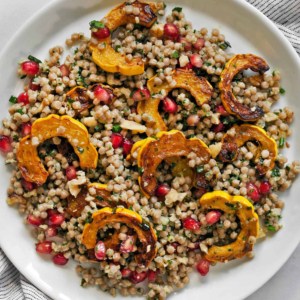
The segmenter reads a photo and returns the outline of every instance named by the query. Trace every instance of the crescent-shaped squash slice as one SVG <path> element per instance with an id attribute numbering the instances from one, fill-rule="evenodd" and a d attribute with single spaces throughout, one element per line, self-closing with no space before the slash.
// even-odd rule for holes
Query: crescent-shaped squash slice
<path id="1" fill-rule="evenodd" d="M 146 223 L 139 214 L 135 212 L 128 209 L 122 208 L 118 208 L 114 209 L 106 207 L 95 212 L 92 216 L 92 222 L 84 226 L 81 243 L 89 250 L 94 248 L 97 242 L 97 235 L 98 231 L 105 226 L 109 224 L 116 223 L 122 223 L 134 230 L 141 245 L 138 248 L 138 254 L 135 255 L 135 259 L 138 264 L 148 266 L 155 256 L 157 251 L 156 246 L 157 237 L 153 229 L 150 224 Z"/>
<path id="2" fill-rule="evenodd" d="M 237 157 L 239 148 L 249 141 L 254 141 L 259 144 L 259 147 L 255 159 L 259 160 L 262 150 L 268 150 L 270 162 L 269 166 L 265 166 L 260 164 L 257 165 L 257 169 L 261 175 L 265 174 L 268 170 L 273 168 L 275 164 L 275 160 L 277 156 L 277 145 L 275 140 L 267 135 L 267 133 L 260 127 L 248 124 L 243 124 L 239 126 L 235 125 L 223 137 L 221 150 L 219 154 L 219 158 L 224 162 L 234 161 Z"/>
<path id="3" fill-rule="evenodd" d="M 257 214 L 255 213 L 253 205 L 245 198 L 241 196 L 232 196 L 226 192 L 222 191 L 214 191 L 203 195 L 200 199 L 199 202 L 202 208 L 207 210 L 211 210 L 217 209 L 229 214 L 235 214 L 239 218 L 240 222 L 241 230 L 235 241 L 229 244 L 222 246 L 215 246 L 210 247 L 205 255 L 206 259 L 212 262 L 223 262 L 242 257 L 253 249 L 253 244 L 249 240 L 250 237 L 257 237 L 259 230 L 259 222 Z"/>
<path id="4" fill-rule="evenodd" d="M 204 103 L 210 100 L 213 90 L 212 86 L 210 84 L 205 78 L 201 77 L 197 77 L 193 71 L 189 70 L 180 69 L 176 69 L 172 74 L 172 79 L 176 81 L 176 85 L 172 87 L 169 83 L 165 82 L 161 85 L 155 86 L 155 79 L 157 75 L 148 80 L 147 86 L 151 94 L 151 95 L 159 93 L 161 90 L 165 90 L 166 94 L 167 94 L 172 90 L 176 88 L 181 88 L 189 91 L 195 99 L 196 103 L 200 106 Z M 140 101 L 138 104 L 137 110 L 140 115 L 146 113 L 152 117 L 152 120 L 147 123 L 147 127 L 152 128 L 158 129 L 159 131 L 163 131 L 167 130 L 166 126 L 158 111 L 160 101 L 159 99 L 151 98 L 150 100 Z"/>
<path id="5" fill-rule="evenodd" d="M 21 140 L 16 154 L 19 168 L 23 177 L 28 181 L 41 185 L 47 180 L 48 174 L 40 160 L 37 149 L 40 144 L 49 139 L 55 137 L 62 137 L 66 138 L 73 148 L 79 159 L 81 168 L 96 168 L 98 159 L 98 153 L 94 146 L 90 143 L 87 129 L 82 123 L 68 116 L 60 116 L 52 114 L 44 118 L 37 119 L 32 125 L 31 134 L 25 137 Z"/>
<path id="6" fill-rule="evenodd" d="M 70 91 L 65 94 L 65 98 L 68 104 L 69 103 L 70 104 L 76 101 L 80 102 L 81 107 L 80 108 L 80 109 L 76 111 L 80 112 L 83 111 L 88 108 L 92 106 L 92 102 L 87 93 L 87 89 L 85 87 L 79 86 L 73 87 Z"/>
<path id="7" fill-rule="evenodd" d="M 231 84 L 234 77 L 240 72 L 249 68 L 253 71 L 262 73 L 268 71 L 269 67 L 265 60 L 255 55 L 251 54 L 237 54 L 230 59 L 226 64 L 220 76 L 219 88 L 221 92 L 221 98 L 223 105 L 228 113 L 234 115 L 241 120 L 250 122 L 258 120 L 263 115 L 263 111 L 259 106 L 254 109 L 249 107 L 241 103 L 237 100 L 233 94 Z"/>
<path id="8" fill-rule="evenodd" d="M 92 58 L 94 62 L 104 70 L 108 72 L 119 72 L 124 75 L 130 76 L 142 74 L 144 71 L 144 64 L 141 58 L 135 58 L 130 62 L 126 60 L 126 56 L 114 50 L 111 45 L 111 37 L 99 40 L 99 42 L 106 47 L 100 49 L 95 45 L 89 45 L 92 52 Z M 123 3 L 116 7 L 107 14 L 104 19 L 105 26 L 109 29 L 111 33 L 119 27 L 128 23 L 136 23 L 136 18 L 139 17 L 139 24 L 146 27 L 151 27 L 158 17 L 154 14 L 163 7 L 159 3 L 151 2 L 143 2 L 135 1 L 131 4 L 134 8 L 138 8 L 140 11 L 139 15 L 129 14 L 125 13 L 126 2 Z"/>
<path id="9" fill-rule="evenodd" d="M 210 158 L 210 153 L 209 149 L 204 142 L 196 138 L 186 139 L 181 131 L 173 130 L 168 132 L 159 132 L 157 135 L 157 140 L 152 138 L 147 138 L 145 143 L 139 149 L 137 161 L 139 169 L 142 173 L 139 178 L 139 182 L 142 192 L 148 197 L 154 194 L 157 187 L 157 182 L 155 174 L 158 167 L 161 162 L 166 159 L 176 157 L 187 157 L 189 153 L 193 152 L 202 159 L 203 163 L 206 163 Z"/>

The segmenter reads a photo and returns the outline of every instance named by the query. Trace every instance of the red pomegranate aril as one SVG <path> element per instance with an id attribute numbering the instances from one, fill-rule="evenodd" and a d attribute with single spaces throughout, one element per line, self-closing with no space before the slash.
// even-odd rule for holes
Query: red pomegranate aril
<path id="1" fill-rule="evenodd" d="M 54 225 L 53 227 L 49 227 L 47 228 L 45 233 L 47 237 L 53 237 L 57 235 L 57 229 Z"/>
<path id="2" fill-rule="evenodd" d="M 224 106 L 220 104 L 221 105 L 216 106 L 216 109 L 215 109 L 217 113 L 218 113 L 222 116 L 229 116 L 229 114 L 226 110 Z"/>
<path id="3" fill-rule="evenodd" d="M 31 61 L 26 61 L 22 63 L 21 64 L 21 68 L 23 73 L 29 76 L 33 76 L 39 73 L 39 64 L 37 62 Z"/>
<path id="4" fill-rule="evenodd" d="M 257 186 L 253 183 L 248 183 L 247 186 L 247 194 L 250 199 L 255 202 L 259 201 L 261 196 L 259 192 L 259 190 Z"/>
<path id="5" fill-rule="evenodd" d="M 193 69 L 193 66 L 189 61 L 185 66 L 180 69 L 190 70 Z"/>
<path id="6" fill-rule="evenodd" d="M 22 103 L 24 105 L 29 104 L 29 97 L 27 92 L 25 92 L 21 93 L 17 98 L 17 102 L 19 103 Z"/>
<path id="7" fill-rule="evenodd" d="M 177 112 L 178 108 L 178 107 L 175 101 L 169 97 L 167 97 L 162 100 L 163 109 L 165 112 L 173 114 Z"/>
<path id="8" fill-rule="evenodd" d="M 37 243 L 36 246 L 36 252 L 43 254 L 50 254 L 52 251 L 52 246 L 50 241 L 45 241 L 43 242 Z"/>
<path id="9" fill-rule="evenodd" d="M 53 209 L 49 209 L 48 208 L 47 213 L 48 218 L 52 216 L 57 214 L 59 212 L 57 210 Z"/>
<path id="10" fill-rule="evenodd" d="M 122 278 L 129 278 L 131 276 L 132 272 L 130 269 L 126 268 L 124 269 L 123 269 L 120 271 L 122 275 Z"/>
<path id="11" fill-rule="evenodd" d="M 197 40 L 193 45 L 193 46 L 196 50 L 200 50 L 204 47 L 205 43 L 205 40 L 202 38 L 198 38 Z"/>
<path id="12" fill-rule="evenodd" d="M 123 143 L 123 153 L 124 155 L 128 155 L 130 152 L 134 143 L 132 140 L 126 139 L 125 139 Z"/>
<path id="13" fill-rule="evenodd" d="M 106 27 L 102 28 L 100 28 L 96 31 L 93 31 L 92 34 L 95 38 L 99 39 L 103 39 L 109 37 L 110 35 L 110 30 Z"/>
<path id="14" fill-rule="evenodd" d="M 179 244 L 180 243 L 175 242 L 171 243 L 171 246 L 175 249 L 175 253 L 177 250 L 177 246 L 178 248 Z"/>
<path id="15" fill-rule="evenodd" d="M 163 197 L 167 195 L 170 191 L 170 189 L 169 185 L 165 184 L 162 184 L 158 185 L 158 186 L 155 191 L 155 195 L 158 197 Z"/>
<path id="16" fill-rule="evenodd" d="M 196 220 L 190 217 L 186 218 L 183 222 L 183 227 L 186 229 L 193 231 L 200 229 L 201 223 Z"/>
<path id="17" fill-rule="evenodd" d="M 102 260 L 105 259 L 106 253 L 106 249 L 105 245 L 103 241 L 98 241 L 95 247 L 94 252 L 95 256 L 98 260 Z"/>
<path id="18" fill-rule="evenodd" d="M 164 25 L 164 36 L 168 39 L 175 41 L 177 41 L 180 33 L 178 28 L 175 24 L 171 23 L 168 23 Z"/>
<path id="19" fill-rule="evenodd" d="M 122 242 L 120 246 L 120 252 L 123 253 L 129 253 L 133 251 L 134 247 L 134 237 L 132 236 L 126 236 L 128 237 L 124 240 Z"/>
<path id="20" fill-rule="evenodd" d="M 28 215 L 27 218 L 27 222 L 31 225 L 35 226 L 39 226 L 43 224 L 43 219 L 40 218 L 33 215 Z"/>
<path id="21" fill-rule="evenodd" d="M 271 188 L 271 183 L 270 185 L 269 181 L 264 181 L 260 184 L 259 191 L 260 193 L 264 195 L 268 194 L 270 192 Z"/>
<path id="22" fill-rule="evenodd" d="M 217 133 L 221 132 L 225 130 L 225 126 L 224 124 L 220 122 L 219 124 L 212 127 L 212 130 L 216 133 Z"/>
<path id="23" fill-rule="evenodd" d="M 28 181 L 23 178 L 21 180 L 21 184 L 23 188 L 27 191 L 31 191 L 35 188 L 34 183 Z"/>
<path id="24" fill-rule="evenodd" d="M 149 100 L 151 98 L 150 91 L 146 88 L 142 88 L 144 89 L 139 89 L 135 90 L 132 96 L 133 100 L 136 101 L 140 101 Z"/>
<path id="25" fill-rule="evenodd" d="M 74 166 L 68 166 L 66 169 L 66 176 L 68 181 L 72 180 L 76 178 L 77 178 L 76 169 Z"/>
<path id="26" fill-rule="evenodd" d="M 147 278 L 148 276 L 148 282 L 155 282 L 155 281 L 157 277 L 157 271 L 149 270 L 148 273 Z"/>
<path id="27" fill-rule="evenodd" d="M 187 119 L 186 121 L 188 125 L 192 127 L 196 126 L 199 122 L 200 121 L 200 117 L 198 115 L 194 114 L 195 115 L 190 115 Z"/>
<path id="28" fill-rule="evenodd" d="M 137 284 L 145 280 L 147 276 L 147 272 L 143 272 L 139 273 L 137 271 L 133 271 L 130 277 L 131 282 L 134 282 L 132 283 Z"/>
<path id="29" fill-rule="evenodd" d="M 63 223 L 65 219 L 64 215 L 63 215 L 59 213 L 54 213 L 48 217 L 48 224 L 51 226 L 59 226 Z"/>
<path id="30" fill-rule="evenodd" d="M 189 43 L 185 37 L 180 37 L 179 40 L 180 44 L 181 42 L 183 46 L 185 51 L 190 51 L 192 49 L 192 45 L 190 41 Z"/>
<path id="31" fill-rule="evenodd" d="M 23 123 L 21 127 L 21 133 L 23 137 L 29 135 L 31 132 L 31 127 L 32 127 L 31 123 Z"/>
<path id="32" fill-rule="evenodd" d="M 111 93 L 110 93 L 105 89 L 98 85 L 93 90 L 95 98 L 101 102 L 107 104 L 111 101 L 112 97 Z"/>
<path id="33" fill-rule="evenodd" d="M 57 265 L 66 265 L 68 263 L 68 259 L 62 254 L 64 253 L 59 253 L 55 255 L 54 255 L 52 259 L 53 263 Z"/>
<path id="34" fill-rule="evenodd" d="M 192 54 L 190 57 L 190 61 L 192 65 L 193 66 L 198 68 L 202 67 L 203 63 L 203 62 L 200 55 L 198 54 Z"/>
<path id="35" fill-rule="evenodd" d="M 33 80 L 32 78 L 29 84 L 29 89 L 33 91 L 37 91 L 41 89 L 40 85 L 35 83 Z"/>
<path id="36" fill-rule="evenodd" d="M 70 71 L 69 67 L 64 64 L 59 67 L 59 68 L 61 72 L 63 78 L 64 77 L 68 77 L 70 73 Z"/>
<path id="37" fill-rule="evenodd" d="M 0 138 L 0 151 L 4 153 L 7 153 L 11 151 L 12 150 L 11 141 L 10 137 L 3 135 L 1 135 Z"/>
<path id="38" fill-rule="evenodd" d="M 113 133 L 111 136 L 111 140 L 113 148 L 115 149 L 121 147 L 122 147 L 124 140 L 123 136 L 121 134 L 117 133 Z"/>
<path id="39" fill-rule="evenodd" d="M 206 260 L 206 259 L 202 259 L 197 263 L 196 267 L 197 271 L 201 274 L 199 275 L 206 276 L 209 271 L 210 265 L 209 261 Z"/>
<path id="40" fill-rule="evenodd" d="M 213 211 L 208 212 L 206 215 L 206 220 L 207 224 L 211 225 L 217 223 L 219 220 L 221 216 L 221 212 L 213 210 Z"/>

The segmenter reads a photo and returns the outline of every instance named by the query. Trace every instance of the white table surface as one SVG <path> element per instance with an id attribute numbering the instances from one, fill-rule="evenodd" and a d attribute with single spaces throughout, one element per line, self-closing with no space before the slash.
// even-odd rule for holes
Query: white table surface
<path id="1" fill-rule="evenodd" d="M 261 288 L 249 297 L 246 300 L 300 300 L 300 244 L 294 253 L 283 267 L 279 271 L 276 275 L 275 275 Z M 0 0 L 0 51 L 17 29 L 29 18 L 37 11 L 51 0 Z"/>

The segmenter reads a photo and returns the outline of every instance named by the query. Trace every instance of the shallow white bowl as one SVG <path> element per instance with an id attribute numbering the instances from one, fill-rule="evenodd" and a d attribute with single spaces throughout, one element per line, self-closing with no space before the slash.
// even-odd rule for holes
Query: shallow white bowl
<path id="1" fill-rule="evenodd" d="M 175 6 L 181 6 L 195 27 L 219 28 L 233 47 L 232 51 L 236 53 L 254 53 L 260 55 L 266 59 L 272 68 L 281 70 L 283 78 L 282 85 L 286 90 L 286 94 L 277 106 L 283 107 L 287 105 L 292 106 L 296 116 L 293 126 L 294 130 L 299 127 L 300 108 L 297 102 L 299 97 L 300 65 L 298 57 L 292 47 L 274 25 L 260 13 L 244 1 L 236 0 L 188 0 L 184 5 L 179 1 L 168 1 L 168 11 Z M 282 199 L 286 201 L 286 207 L 283 214 L 283 221 L 284 228 L 272 238 L 258 244 L 255 248 L 256 258 L 250 261 L 245 260 L 237 261 L 215 267 L 206 278 L 200 278 L 197 274 L 193 274 L 190 285 L 181 291 L 172 295 L 171 299 L 181 299 L 186 296 L 192 299 L 202 298 L 211 300 L 218 299 L 228 300 L 241 299 L 252 293 L 262 285 L 281 267 L 291 254 L 300 240 L 298 230 L 300 223 L 300 206 L 297 195 L 300 191 L 300 186 L 294 185 L 288 192 L 281 195 Z M 48 49 L 56 45 L 63 45 L 66 38 L 74 32 L 84 32 L 89 35 L 89 20 L 100 19 L 111 8 L 120 1 L 78 0 L 55 0 L 27 22 L 13 38 L 0 55 L 0 76 L 1 106 L 0 119 L 7 117 L 8 101 L 10 95 L 20 93 L 22 89 L 22 82 L 16 79 L 16 72 L 17 62 L 31 54 L 40 58 L 45 58 L 48 54 Z M 84 289 L 80 287 L 80 279 L 74 271 L 75 263 L 70 263 L 64 268 L 55 266 L 35 253 L 34 241 L 16 210 L 7 206 L 5 202 L 10 175 L 9 170 L 1 163 L 0 170 L 2 175 L 0 193 L 2 200 L 0 204 L 0 245 L 15 266 L 31 281 L 39 288 L 53 298 L 59 300 L 100 299 L 108 299 L 112 298 L 94 288 Z M 295 160 L 300 150 L 300 138 L 295 134 L 289 140 L 291 147 L 287 153 L 289 160 Z"/>

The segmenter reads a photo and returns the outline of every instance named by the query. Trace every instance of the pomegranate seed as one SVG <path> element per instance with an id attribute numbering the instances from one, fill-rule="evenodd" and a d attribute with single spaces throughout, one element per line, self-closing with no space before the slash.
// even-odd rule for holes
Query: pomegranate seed
<path id="1" fill-rule="evenodd" d="M 123 143 L 123 154 L 127 156 L 130 152 L 134 143 L 132 140 L 126 139 L 125 139 Z"/>
<path id="2" fill-rule="evenodd" d="M 148 272 L 148 276 L 147 274 L 148 278 L 148 282 L 154 282 L 156 281 L 157 273 L 156 271 L 150 270 Z"/>
<path id="3" fill-rule="evenodd" d="M 73 180 L 73 179 L 77 178 L 76 172 L 76 168 L 73 166 L 68 166 L 66 169 L 66 176 L 68 181 Z"/>
<path id="4" fill-rule="evenodd" d="M 185 37 L 180 37 L 179 40 L 180 43 L 182 43 L 185 51 L 189 51 L 192 49 L 192 45 L 190 41 L 189 43 Z"/>
<path id="5" fill-rule="evenodd" d="M 167 97 L 162 100 L 163 109 L 165 112 L 173 114 L 177 112 L 178 108 L 178 107 L 175 101 L 169 97 Z"/>
<path id="6" fill-rule="evenodd" d="M 180 69 L 189 70 L 193 69 L 193 66 L 189 61 L 185 66 Z"/>
<path id="7" fill-rule="evenodd" d="M 113 148 L 115 149 L 121 147 L 123 145 L 124 139 L 122 135 L 118 133 L 113 133 L 111 136 L 111 140 Z"/>
<path id="8" fill-rule="evenodd" d="M 106 254 L 106 250 L 105 245 L 103 241 L 99 241 L 96 245 L 94 250 L 95 256 L 98 260 L 102 260 L 105 259 Z"/>
<path id="9" fill-rule="evenodd" d="M 27 92 L 25 92 L 21 93 L 17 98 L 17 102 L 19 103 L 22 103 L 24 105 L 29 104 L 29 97 Z"/>
<path id="10" fill-rule="evenodd" d="M 95 38 L 99 39 L 103 39 L 109 37 L 110 35 L 110 30 L 106 27 L 102 28 L 100 28 L 96 31 L 94 32 L 93 30 L 92 34 Z"/>
<path id="11" fill-rule="evenodd" d="M 264 181 L 260 184 L 259 191 L 260 193 L 264 195 L 268 194 L 270 192 L 271 188 L 271 183 L 270 185 L 269 181 Z"/>
<path id="12" fill-rule="evenodd" d="M 61 225 L 64 221 L 65 219 L 64 215 L 63 215 L 59 213 L 54 213 L 48 217 L 48 224 L 51 226 L 57 226 Z"/>
<path id="13" fill-rule="evenodd" d="M 97 85 L 93 90 L 95 98 L 99 101 L 103 103 L 108 104 L 111 100 L 113 96 L 110 92 L 106 91 L 108 90 L 103 88 L 99 85 Z"/>
<path id="14" fill-rule="evenodd" d="M 170 23 L 168 23 L 164 25 L 164 36 L 168 39 L 175 41 L 177 41 L 179 37 L 179 31 L 178 27 L 174 24 Z"/>
<path id="15" fill-rule="evenodd" d="M 171 243 L 171 247 L 172 245 L 175 250 L 176 251 L 177 251 L 177 247 L 180 245 L 176 242 L 172 242 L 174 243 Z"/>
<path id="16" fill-rule="evenodd" d="M 49 237 L 53 237 L 57 235 L 57 228 L 55 227 L 48 227 L 46 230 L 46 236 Z"/>
<path id="17" fill-rule="evenodd" d="M 137 284 L 145 280 L 147 276 L 147 272 L 143 272 L 139 273 L 137 271 L 133 271 L 130 277 L 131 282 L 134 282 L 132 283 Z"/>
<path id="18" fill-rule="evenodd" d="M 183 227 L 186 229 L 193 231 L 200 229 L 200 225 L 202 225 L 198 221 L 190 217 L 186 218 L 183 222 Z"/>
<path id="19" fill-rule="evenodd" d="M 219 221 L 219 220 L 221 216 L 221 212 L 215 210 L 208 212 L 206 215 L 206 220 L 207 224 L 211 225 L 214 224 Z"/>
<path id="20" fill-rule="evenodd" d="M 248 183 L 247 186 L 247 194 L 250 198 L 252 200 L 255 202 L 259 201 L 260 199 L 260 194 L 258 188 L 255 184 L 251 183 Z"/>
<path id="21" fill-rule="evenodd" d="M 69 67 L 64 64 L 59 67 L 59 68 L 61 72 L 63 78 L 64 77 L 68 77 L 70 73 L 70 71 Z"/>
<path id="22" fill-rule="evenodd" d="M 131 276 L 132 272 L 130 269 L 124 268 L 126 269 L 123 269 L 121 270 L 122 278 L 129 278 Z"/>
<path id="23" fill-rule="evenodd" d="M 31 79 L 29 85 L 29 89 L 33 91 L 37 91 L 41 89 L 40 85 L 36 84 L 33 80 L 34 79 Z"/>
<path id="24" fill-rule="evenodd" d="M 132 236 L 126 236 L 128 237 L 124 240 L 122 242 L 120 246 L 120 252 L 123 253 L 129 253 L 133 251 L 134 245 L 134 237 Z"/>
<path id="25" fill-rule="evenodd" d="M 57 265 L 66 265 L 68 263 L 68 259 L 62 254 L 64 253 L 59 253 L 55 255 L 54 255 L 52 259 L 53 263 Z"/>
<path id="26" fill-rule="evenodd" d="M 50 241 L 45 241 L 43 242 L 37 243 L 36 246 L 36 252 L 43 254 L 50 254 L 52 251 L 52 246 Z"/>
<path id="27" fill-rule="evenodd" d="M 209 261 L 205 260 L 207 259 L 202 259 L 197 263 L 196 267 L 197 271 L 203 276 L 207 275 L 207 274 L 209 271 L 210 265 Z"/>
<path id="28" fill-rule="evenodd" d="M 188 125 L 193 127 L 197 125 L 199 123 L 200 119 L 200 117 L 199 116 L 195 114 L 196 115 L 190 115 L 187 119 L 186 121 Z"/>
<path id="29" fill-rule="evenodd" d="M 43 223 L 43 219 L 42 219 L 31 214 L 27 216 L 27 221 L 30 225 L 37 226 L 42 225 Z"/>
<path id="30" fill-rule="evenodd" d="M 136 101 L 140 101 L 149 100 L 151 98 L 150 91 L 146 88 L 142 88 L 144 89 L 139 89 L 135 90 L 135 91 L 132 96 L 133 100 Z"/>
<path id="31" fill-rule="evenodd" d="M 220 122 L 219 124 L 212 127 L 212 130 L 216 133 L 220 132 L 225 130 L 225 125 L 224 124 Z"/>
<path id="32" fill-rule="evenodd" d="M 202 67 L 203 63 L 203 62 L 199 54 L 192 54 L 190 57 L 190 61 L 192 65 L 193 66 L 198 68 Z"/>
<path id="33" fill-rule="evenodd" d="M 189 244 L 188 248 L 193 250 L 198 249 L 199 249 L 199 242 L 195 242 L 191 244 Z"/>
<path id="34" fill-rule="evenodd" d="M 21 133 L 23 137 L 29 135 L 31 132 L 31 127 L 32 127 L 31 123 L 23 123 L 21 127 Z"/>
<path id="35" fill-rule="evenodd" d="M 48 218 L 52 216 L 57 214 L 58 213 L 57 210 L 53 209 L 49 209 L 48 208 L 47 213 Z"/>
<path id="36" fill-rule="evenodd" d="M 158 186 L 155 191 L 155 195 L 158 197 L 163 197 L 167 195 L 170 191 L 170 189 L 169 185 L 165 184 L 162 184 L 158 185 Z"/>
<path id="37" fill-rule="evenodd" d="M 4 153 L 7 153 L 11 151 L 12 150 L 11 141 L 10 137 L 4 135 L 0 135 L 0 151 Z"/>
<path id="38" fill-rule="evenodd" d="M 39 64 L 37 62 L 31 61 L 26 61 L 21 64 L 21 68 L 23 73 L 29 76 L 33 76 L 39 73 Z"/>
<path id="39" fill-rule="evenodd" d="M 218 113 L 222 116 L 229 116 L 229 114 L 226 110 L 222 104 L 219 105 L 215 107 L 217 108 L 215 109 L 217 113 Z"/>
<path id="40" fill-rule="evenodd" d="M 196 50 L 200 50 L 204 47 L 205 43 L 205 40 L 202 38 L 198 38 L 197 40 L 193 45 L 193 46 Z"/>
<path id="41" fill-rule="evenodd" d="M 22 187 L 27 191 L 32 191 L 35 187 L 33 183 L 28 181 L 23 178 L 22 177 L 21 183 Z"/>

